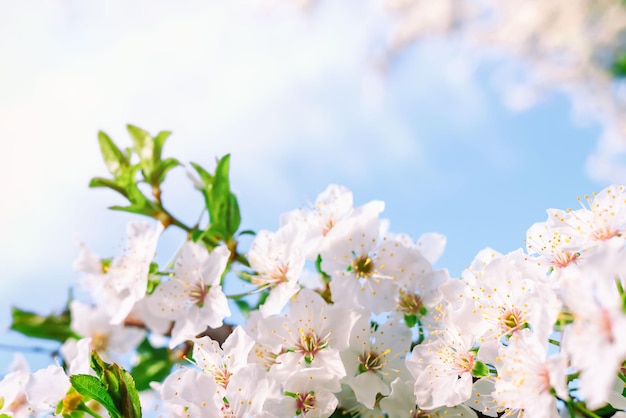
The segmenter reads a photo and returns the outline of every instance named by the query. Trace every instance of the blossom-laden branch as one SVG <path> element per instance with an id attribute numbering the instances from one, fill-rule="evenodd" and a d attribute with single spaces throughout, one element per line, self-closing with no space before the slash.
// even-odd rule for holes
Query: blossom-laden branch
<path id="1" fill-rule="evenodd" d="M 451 278 L 447 270 L 433 268 L 445 245 L 445 236 L 427 232 L 416 241 L 405 235 L 392 233 L 380 217 L 385 203 L 377 201 L 354 207 L 351 191 L 333 184 L 319 195 L 314 206 L 283 214 L 278 231 L 259 231 L 247 254 L 238 253 L 237 238 L 241 236 L 239 208 L 228 181 L 229 158 L 220 158 L 214 175 L 194 164 L 210 223 L 190 228 L 179 222 L 165 222 L 156 215 L 165 197 L 158 188 L 168 170 L 178 165 L 177 159 L 161 160 L 161 149 L 167 135 L 162 133 L 153 138 L 140 129 L 129 126 L 135 149 L 123 152 L 101 133 L 100 142 L 112 179 L 95 181 L 124 195 L 131 204 L 122 209 L 157 218 L 158 224 L 131 222 L 127 227 L 128 242 L 121 255 L 102 259 L 82 245 L 75 267 L 82 274 L 63 312 L 45 316 L 13 308 L 12 329 L 29 337 L 57 341 L 60 363 L 32 373 L 20 356 L 0 382 L 0 418 L 47 414 L 69 417 L 90 416 L 139 417 L 156 405 L 161 416 L 228 417 L 291 417 L 368 416 L 391 417 L 598 417 L 625 417 L 626 329 L 625 287 L 626 269 L 626 188 L 615 184 L 584 200 L 580 210 L 549 209 L 547 220 L 529 227 L 526 248 L 503 255 L 490 248 L 481 251 L 459 278 Z M 189 234 L 169 265 L 158 267 L 154 256 L 166 227 L 179 227 Z M 152 199 L 142 195 L 138 183 L 152 185 Z"/>

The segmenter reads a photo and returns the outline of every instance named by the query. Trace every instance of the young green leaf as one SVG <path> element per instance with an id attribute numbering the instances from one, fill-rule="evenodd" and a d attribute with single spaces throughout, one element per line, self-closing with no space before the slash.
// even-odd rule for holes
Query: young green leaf
<path id="1" fill-rule="evenodd" d="M 242 299 L 238 299 L 234 301 L 240 310 L 242 314 L 246 319 L 250 316 L 251 308 L 250 304 L 246 301 Z"/>
<path id="2" fill-rule="evenodd" d="M 161 160 L 162 153 L 162 149 L 166 140 L 168 139 L 172 132 L 166 131 L 160 131 L 154 139 L 153 156 L 153 160 L 156 162 Z"/>
<path id="3" fill-rule="evenodd" d="M 11 307 L 12 319 L 11 329 L 29 337 L 39 338 L 53 340 L 61 342 L 65 342 L 69 338 L 74 337 L 79 338 L 71 329 L 70 325 L 71 321 L 70 313 L 66 311 L 59 314 L 53 314 L 46 316 L 42 316 L 32 312 L 25 311 L 15 307 Z"/>
<path id="4" fill-rule="evenodd" d="M 121 379 L 121 396 L 122 394 L 121 412 L 125 418 L 141 418 L 142 416 L 141 404 L 138 391 L 133 378 L 129 372 L 117 366 Z"/>
<path id="5" fill-rule="evenodd" d="M 134 381 L 130 373 L 122 368 L 116 363 L 110 364 L 103 361 L 96 351 L 92 351 L 90 361 L 91 367 L 99 377 L 99 382 L 103 385 L 115 406 L 123 418 L 142 418 L 139 396 Z"/>
<path id="6" fill-rule="evenodd" d="M 135 151 L 139 157 L 142 162 L 147 162 L 152 163 L 153 159 L 154 141 L 150 134 L 146 131 L 138 127 L 128 124 L 127 129 L 130 135 L 133 142 L 133 146 Z"/>
<path id="7" fill-rule="evenodd" d="M 612 71 L 613 76 L 620 78 L 626 77 L 626 53 L 624 53 L 616 57 L 611 68 L 611 73 Z"/>
<path id="8" fill-rule="evenodd" d="M 96 177 L 97 178 L 92 178 L 89 184 L 89 188 L 104 187 L 109 188 L 121 194 L 127 198 L 127 193 L 124 187 L 120 186 L 116 181 L 108 179 Z"/>
<path id="9" fill-rule="evenodd" d="M 156 168 L 152 174 L 150 183 L 154 185 L 160 185 L 164 181 L 167 174 L 171 169 L 182 164 L 175 158 L 166 158 L 168 159 L 161 160 L 156 164 Z"/>
<path id="10" fill-rule="evenodd" d="M 77 392 L 84 396 L 94 400 L 102 405 L 107 411 L 112 418 L 124 418 L 108 391 L 106 385 L 94 376 L 82 374 L 78 374 L 70 376 L 70 382 Z"/>
<path id="11" fill-rule="evenodd" d="M 115 178 L 119 177 L 124 169 L 130 165 L 129 159 L 115 144 L 106 133 L 100 131 L 98 134 L 98 138 L 103 158 L 108 170 Z"/>
<path id="12" fill-rule="evenodd" d="M 484 377 L 489 375 L 489 370 L 488 366 L 484 363 L 480 361 L 476 361 L 473 368 L 471 372 L 473 377 Z"/>

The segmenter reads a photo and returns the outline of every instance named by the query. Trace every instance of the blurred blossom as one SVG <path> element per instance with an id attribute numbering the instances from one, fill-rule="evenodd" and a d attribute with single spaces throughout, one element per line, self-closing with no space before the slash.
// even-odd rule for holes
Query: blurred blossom
<path id="1" fill-rule="evenodd" d="M 504 101 L 514 109 L 526 108 L 553 91 L 564 93 L 570 100 L 575 113 L 580 119 L 600 124 L 603 129 L 596 150 L 588 159 L 587 171 L 592 179 L 604 181 L 625 181 L 624 158 L 626 154 L 626 100 L 623 81 L 613 75 L 612 68 L 626 50 L 626 8 L 623 3 L 615 0 L 557 0 L 553 1 L 531 0 L 443 0 L 439 1 L 419 0 L 389 0 L 386 4 L 388 11 L 396 18 L 392 32 L 390 50 L 395 52 L 410 43 L 436 37 L 446 37 L 469 47 L 476 58 L 514 58 L 516 65 L 501 65 L 498 76 L 503 79 Z M 521 76 L 515 72 L 520 63 L 523 69 Z"/>

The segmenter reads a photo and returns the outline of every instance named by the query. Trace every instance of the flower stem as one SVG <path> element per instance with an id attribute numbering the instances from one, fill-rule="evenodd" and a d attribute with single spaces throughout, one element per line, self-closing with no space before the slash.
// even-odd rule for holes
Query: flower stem
<path id="1" fill-rule="evenodd" d="M 78 410 L 82 411 L 95 418 L 103 418 L 102 416 L 97 413 L 83 402 L 81 402 L 77 409 Z"/>

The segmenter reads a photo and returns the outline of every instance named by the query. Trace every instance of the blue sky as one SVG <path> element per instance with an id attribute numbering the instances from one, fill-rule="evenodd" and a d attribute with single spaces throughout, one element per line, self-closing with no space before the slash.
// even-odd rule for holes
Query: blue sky
<path id="1" fill-rule="evenodd" d="M 526 112 L 512 112 L 504 106 L 489 64 L 476 64 L 456 46 L 436 41 L 406 48 L 383 73 L 375 65 L 385 45 L 384 18 L 375 13 L 377 2 L 328 2 L 306 15 L 287 1 L 249 5 L 242 1 L 225 3 L 145 1 L 113 1 L 97 6 L 51 0 L 37 6 L 0 2 L 0 53 L 4 57 L 0 72 L 0 136 L 4 151 L 0 188 L 3 199 L 0 215 L 4 221 L 0 252 L 4 273 L 0 294 L 0 331 L 8 328 L 10 304 L 45 313 L 62 307 L 68 286 L 77 278 L 71 264 L 78 254 L 77 237 L 102 256 L 116 255 L 122 247 L 126 222 L 139 218 L 106 210 L 107 206 L 122 202 L 110 191 L 87 189 L 89 178 L 106 174 L 97 146 L 97 130 L 105 130 L 121 145 L 130 145 L 124 126 L 128 122 L 153 132 L 174 131 L 164 153 L 211 168 L 216 156 L 232 153 L 232 184 L 240 199 L 244 229 L 276 229 L 280 213 L 310 203 L 331 182 L 353 189 L 357 205 L 376 198 L 386 201 L 384 216 L 391 220 L 391 230 L 417 236 L 425 232 L 441 232 L 449 241 L 440 263 L 456 277 L 480 249 L 490 246 L 504 253 L 523 246 L 525 231 L 533 222 L 545 220 L 545 209 L 575 207 L 577 196 L 605 187 L 587 178 L 584 161 L 594 148 L 600 129 L 575 122 L 566 98 L 554 94 Z M 186 180 L 185 169 L 174 172 L 165 186 L 164 199 L 173 212 L 190 221 L 199 213 L 201 202 Z M 166 234 L 159 251 L 164 260 L 178 243 L 176 234 Z M 28 342 L 10 333 L 0 333 L 0 341 L 17 345 Z M 11 355 L 0 351 L 0 374 L 5 371 Z"/>

